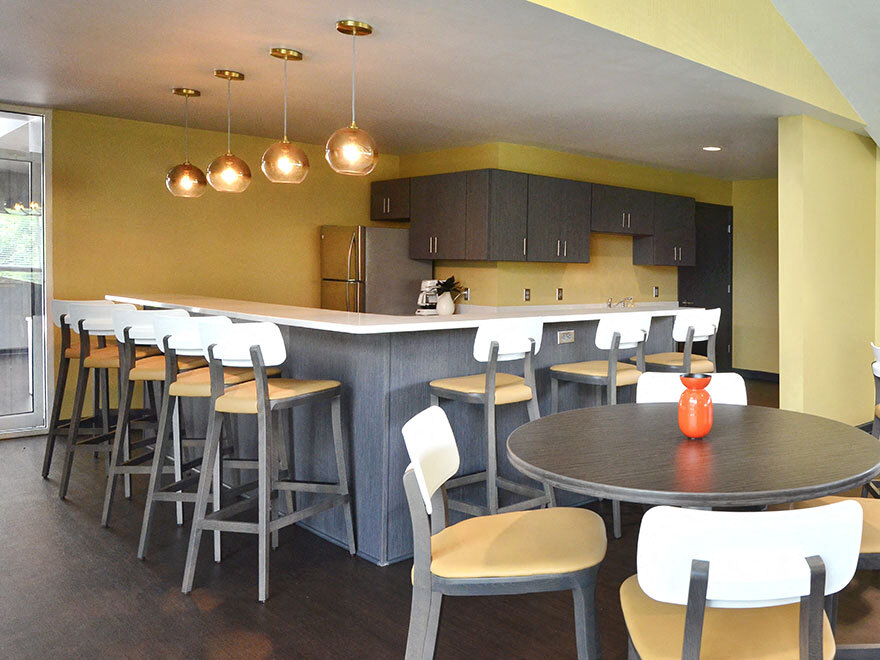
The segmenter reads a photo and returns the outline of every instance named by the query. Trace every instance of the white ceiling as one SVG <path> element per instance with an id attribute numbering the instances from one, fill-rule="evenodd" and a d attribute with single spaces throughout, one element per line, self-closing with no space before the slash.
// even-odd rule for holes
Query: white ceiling
<path id="1" fill-rule="evenodd" d="M 157 122 L 182 124 L 182 99 L 170 95 L 171 86 L 197 87 L 204 94 L 190 103 L 193 126 L 225 130 L 225 82 L 212 77 L 214 67 L 232 68 L 246 73 L 246 81 L 233 84 L 233 131 L 256 135 L 279 136 L 281 124 L 281 62 L 267 55 L 268 47 L 282 45 L 303 50 L 304 62 L 290 64 L 290 135 L 293 140 L 320 143 L 349 120 L 350 40 L 334 31 L 335 20 L 352 17 L 374 24 L 375 34 L 358 40 L 358 123 L 374 136 L 381 152 L 402 154 L 495 141 L 514 142 L 651 164 L 726 178 L 756 178 L 776 175 L 776 116 L 807 113 L 856 131 L 859 126 L 790 98 L 522 0 L 324 0 L 317 2 L 202 0 L 95 0 L 74 3 L 63 0 L 0 0 L 5 35 L 0 42 L 0 98 L 6 102 L 54 107 Z M 725 151 L 710 155 L 699 148 L 707 144 L 722 144 Z"/>
<path id="2" fill-rule="evenodd" d="M 875 0 L 773 0 L 775 6 L 866 123 L 868 132 L 876 142 L 880 142 L 880 46 L 880 2 Z"/>

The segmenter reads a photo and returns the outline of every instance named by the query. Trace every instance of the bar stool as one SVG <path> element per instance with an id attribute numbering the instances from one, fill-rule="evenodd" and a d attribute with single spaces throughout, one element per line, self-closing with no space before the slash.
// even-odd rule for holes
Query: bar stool
<path id="1" fill-rule="evenodd" d="M 645 355 L 645 364 L 648 371 L 662 371 L 682 373 L 707 373 L 715 371 L 716 357 L 716 334 L 720 322 L 721 308 L 703 310 L 691 309 L 679 312 L 676 316 L 673 327 L 673 341 L 684 344 L 684 352 L 669 352 Z M 708 356 L 692 354 L 693 342 L 708 341 Z"/>
<path id="2" fill-rule="evenodd" d="M 85 438 L 79 440 L 79 434 L 88 380 L 88 370 L 119 369 L 119 347 L 115 342 L 96 348 L 91 347 L 91 336 L 97 336 L 101 342 L 114 335 L 111 313 L 117 309 L 135 310 L 134 305 L 124 304 L 108 305 L 104 304 L 70 303 L 67 310 L 68 323 L 79 335 L 80 359 L 74 400 L 65 447 L 65 456 L 59 488 L 59 497 L 64 500 L 68 489 L 74 455 L 77 450 L 84 449 L 94 452 L 109 452 L 111 439 L 115 430 Z M 151 347 L 138 347 L 135 353 L 136 360 L 158 353 L 158 349 Z M 128 482 L 125 489 L 128 495 Z"/>
<path id="3" fill-rule="evenodd" d="M 147 463 L 155 460 L 154 451 L 146 451 L 133 458 L 129 455 L 132 450 L 142 449 L 155 444 L 155 440 L 142 438 L 137 443 L 131 443 L 129 435 L 129 424 L 135 383 L 140 382 L 148 389 L 154 383 L 164 383 L 166 375 L 165 356 L 153 355 L 139 359 L 135 357 L 138 347 L 157 348 L 156 332 L 152 321 L 158 316 L 189 317 L 188 311 L 182 309 L 164 310 L 140 310 L 114 309 L 112 317 L 113 328 L 120 351 L 119 379 L 120 383 L 119 411 L 106 487 L 102 516 L 102 526 L 108 527 L 116 484 L 119 475 L 129 480 L 131 474 L 150 474 L 151 466 Z M 202 356 L 181 356 L 177 358 L 176 370 L 183 371 L 204 367 L 208 364 Z M 176 464 L 180 465 L 182 455 L 179 444 L 175 449 Z"/>
<path id="4" fill-rule="evenodd" d="M 209 367 L 204 367 L 186 371 L 180 371 L 178 356 L 203 357 L 201 334 L 216 334 L 218 340 L 232 323 L 229 318 L 222 316 L 188 317 L 158 315 L 153 320 L 156 337 L 165 356 L 165 388 L 162 399 L 160 417 L 137 556 L 143 560 L 146 555 L 156 502 L 174 502 L 178 508 L 185 502 L 195 502 L 197 493 L 185 489 L 198 484 L 200 474 L 192 472 L 201 465 L 201 457 L 183 463 L 182 449 L 186 444 L 198 442 L 195 438 L 179 438 L 179 426 L 173 423 L 179 416 L 180 398 L 211 398 L 209 409 L 213 410 L 215 401 L 223 392 L 212 392 Z M 225 367 L 223 371 L 223 385 L 229 386 L 255 380 L 253 369 L 242 367 Z M 213 488 L 211 498 L 214 512 L 220 508 L 221 478 L 221 451 L 217 451 L 213 476 Z M 170 430 L 172 434 L 174 482 L 162 485 L 162 475 L 168 472 L 168 453 L 164 450 Z M 214 531 L 215 561 L 220 561 L 220 531 Z M 270 367 L 266 370 L 269 377 L 280 374 L 280 368 Z M 232 489 L 224 495 L 230 498 L 243 492 L 240 488 Z M 178 516 L 178 524 L 182 524 L 182 517 Z"/>
<path id="5" fill-rule="evenodd" d="M 287 354 L 280 328 L 273 323 L 243 323 L 230 325 L 220 339 L 206 347 L 211 376 L 212 392 L 224 392 L 216 399 L 210 416 L 182 587 L 183 594 L 191 592 L 202 532 L 206 530 L 231 531 L 258 535 L 259 600 L 264 603 L 268 596 L 270 534 L 290 525 L 334 507 L 342 507 L 345 520 L 349 552 L 354 555 L 356 550 L 341 420 L 341 384 L 334 380 L 302 380 L 287 378 L 268 379 L 267 366 L 278 366 L 285 362 Z M 329 400 L 337 476 L 336 483 L 296 481 L 293 467 L 283 472 L 278 469 L 277 455 L 287 443 L 281 432 L 281 413 L 297 406 Z M 220 435 L 223 415 L 256 414 L 258 429 L 258 459 L 254 461 L 236 461 L 232 467 L 258 470 L 257 496 L 236 502 L 206 515 L 216 455 L 220 449 Z M 272 519 L 271 499 L 273 491 L 327 494 L 320 502 Z M 224 367 L 253 368 L 256 380 L 224 388 Z M 256 505 L 258 511 L 258 523 L 229 519 Z"/>
<path id="6" fill-rule="evenodd" d="M 651 314 L 643 312 L 635 312 L 603 316 L 599 321 L 596 332 L 595 345 L 601 350 L 609 351 L 608 359 L 555 365 L 550 367 L 551 387 L 551 409 L 553 414 L 558 413 L 558 390 L 560 381 L 586 384 L 604 387 L 608 404 L 612 405 L 617 403 L 617 388 L 636 385 L 641 373 L 645 371 L 645 343 L 648 337 L 651 321 Z M 637 349 L 637 366 L 617 360 L 620 349 Z"/>
<path id="7" fill-rule="evenodd" d="M 487 452 L 486 470 L 449 479 L 446 483 L 446 491 L 485 481 L 487 492 L 487 506 L 482 506 L 451 499 L 448 502 L 448 508 L 471 515 L 495 514 L 499 512 L 522 510 L 544 505 L 555 506 L 555 497 L 551 486 L 545 483 L 542 491 L 498 476 L 495 413 L 496 406 L 526 402 L 530 422 L 540 418 L 533 360 L 540 349 L 543 329 L 543 321 L 532 319 L 500 319 L 482 322 L 477 329 L 473 351 L 474 360 L 487 364 L 486 374 L 438 379 L 429 383 L 431 405 L 439 405 L 440 399 L 460 401 L 469 404 L 483 406 Z M 498 362 L 524 360 L 524 377 L 497 372 Z M 530 498 L 504 507 L 499 507 L 499 489 Z"/>
<path id="8" fill-rule="evenodd" d="M 51 312 L 54 323 L 60 330 L 61 338 L 60 357 L 56 380 L 53 403 L 48 426 L 42 473 L 42 478 L 47 478 L 49 473 L 57 436 L 61 435 L 66 436 L 69 431 L 70 419 L 61 420 L 61 411 L 71 359 L 80 360 L 80 341 L 71 342 L 71 327 L 68 321 L 68 312 L 70 304 L 112 305 L 112 301 L 102 300 L 55 300 L 51 301 Z M 96 380 L 94 414 L 86 423 L 96 422 L 99 409 L 101 414 L 101 429 L 89 428 L 87 432 L 81 425 L 79 433 L 83 436 L 110 432 L 108 373 L 104 369 L 95 371 Z M 103 395 L 104 400 L 103 404 L 99 404 L 99 398 Z M 104 338 L 98 339 L 103 346 Z"/>

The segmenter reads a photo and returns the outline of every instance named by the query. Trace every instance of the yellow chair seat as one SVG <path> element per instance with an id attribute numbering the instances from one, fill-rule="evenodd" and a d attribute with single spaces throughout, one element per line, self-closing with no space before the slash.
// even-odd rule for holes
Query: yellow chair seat
<path id="1" fill-rule="evenodd" d="M 78 359 L 81 353 L 80 348 L 79 342 L 76 342 L 75 344 L 65 349 L 64 353 L 64 357 L 70 359 Z"/>
<path id="2" fill-rule="evenodd" d="M 700 656 L 701 660 L 799 660 L 799 603 L 782 606 L 740 609 L 706 607 Z M 653 600 L 642 591 L 635 574 L 620 586 L 621 605 L 629 635 L 642 660 L 680 660 L 683 642 L 686 607 Z M 823 659 L 832 660 L 837 650 L 828 618 L 823 614 Z"/>
<path id="3" fill-rule="evenodd" d="M 134 367 L 129 374 L 129 379 L 135 381 L 164 381 L 165 377 L 165 355 L 155 355 L 143 359 L 137 360 Z M 207 366 L 206 360 L 200 356 L 178 356 L 177 361 L 178 371 L 185 371 Z"/>
<path id="4" fill-rule="evenodd" d="M 329 390 L 339 387 L 340 383 L 334 380 L 302 380 L 282 378 L 275 378 L 268 381 L 269 401 L 277 401 L 296 398 L 306 395 Z M 225 413 L 257 414 L 257 385 L 255 380 L 238 385 L 234 385 L 215 401 L 215 411 Z"/>
<path id="5" fill-rule="evenodd" d="M 89 368 L 119 368 L 119 361 L 118 346 L 114 344 L 103 348 L 90 349 L 90 355 L 84 359 L 83 366 Z M 138 360 L 152 356 L 158 355 L 160 352 L 157 347 L 149 346 L 135 346 L 135 359 Z"/>
<path id="6" fill-rule="evenodd" d="M 683 367 L 684 361 L 684 354 L 680 352 L 669 352 L 665 353 L 652 354 L 645 357 L 646 364 L 651 364 L 672 367 Z M 714 372 L 714 365 L 707 357 L 695 354 L 691 355 L 691 373 L 705 373 Z"/>
<path id="7" fill-rule="evenodd" d="M 189 397 L 210 397 L 211 393 L 210 378 L 210 371 L 207 367 L 184 372 L 179 374 L 176 381 L 169 388 L 170 396 Z M 227 367 L 223 369 L 225 386 L 240 384 L 255 379 L 253 369 L 244 367 Z M 268 376 L 274 376 L 280 374 L 281 370 L 277 367 L 271 367 L 266 369 Z"/>
<path id="8" fill-rule="evenodd" d="M 600 378 L 607 378 L 609 362 L 599 360 L 555 365 L 549 368 L 552 372 L 573 374 L 580 376 L 592 376 Z M 635 365 L 619 362 L 617 362 L 617 369 L 616 386 L 623 386 L 632 385 L 636 384 L 641 373 Z"/>
<path id="9" fill-rule="evenodd" d="M 532 389 L 525 383 L 524 378 L 506 373 L 497 373 L 495 388 L 495 405 L 501 405 L 532 400 Z M 460 393 L 473 394 L 485 394 L 486 386 L 486 377 L 484 373 L 475 375 L 440 379 L 429 382 L 431 387 Z"/>
<path id="10" fill-rule="evenodd" d="M 470 518 L 446 528 L 431 538 L 432 553 L 431 572 L 435 575 L 447 578 L 472 578 L 546 575 L 567 573 L 595 566 L 604 558 L 607 544 L 604 522 L 595 512 L 577 508 L 558 507 L 547 509 L 516 512 Z"/>
<path id="11" fill-rule="evenodd" d="M 828 496 L 820 498 L 797 502 L 791 505 L 792 509 L 810 508 L 847 500 L 855 500 L 861 505 L 863 512 L 863 523 L 860 553 L 865 554 L 880 553 L 880 499 L 855 497 Z"/>
<path id="12" fill-rule="evenodd" d="M 880 418 L 880 404 L 879 404 L 877 405 L 876 405 L 874 410 L 875 416 L 876 417 Z"/>

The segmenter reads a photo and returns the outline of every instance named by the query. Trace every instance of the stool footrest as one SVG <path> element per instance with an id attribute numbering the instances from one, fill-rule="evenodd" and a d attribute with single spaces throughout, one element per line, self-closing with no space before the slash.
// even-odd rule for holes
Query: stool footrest
<path id="1" fill-rule="evenodd" d="M 269 529 L 272 532 L 276 531 L 327 510 L 344 504 L 348 499 L 347 495 L 338 494 L 327 498 L 318 503 L 303 509 L 290 513 L 270 522 Z"/>
<path id="2" fill-rule="evenodd" d="M 189 486 L 196 485 L 198 484 L 200 477 L 199 475 L 193 475 L 162 487 L 158 492 L 154 494 L 154 497 L 159 494 L 171 494 L 180 491 Z"/>
<path id="3" fill-rule="evenodd" d="M 110 432 L 77 440 L 75 444 L 79 447 L 86 446 L 90 446 L 103 443 L 109 443 L 114 438 L 115 430 Z"/>
<path id="4" fill-rule="evenodd" d="M 255 470 L 259 469 L 259 460 L 229 458 L 231 459 L 223 459 L 222 463 L 224 467 L 242 470 L 246 469 L 251 470 Z"/>
<path id="5" fill-rule="evenodd" d="M 232 521 L 220 519 L 210 519 L 206 518 L 200 525 L 200 529 L 205 530 L 213 530 L 226 532 L 243 533 L 250 533 L 254 534 L 258 533 L 258 524 L 256 523 L 241 521 Z"/>
<path id="6" fill-rule="evenodd" d="M 203 525 L 210 522 L 226 521 L 230 518 L 256 506 L 259 502 L 258 498 L 250 498 L 240 500 L 236 502 L 211 513 L 207 514 L 201 524 Z"/>
<path id="7" fill-rule="evenodd" d="M 188 438 L 190 437 L 181 439 L 182 446 L 187 447 L 196 447 L 203 446 L 205 442 L 206 438 Z"/>
<path id="8" fill-rule="evenodd" d="M 481 516 L 489 514 L 489 509 L 485 506 L 476 505 L 456 500 L 448 499 L 447 504 L 449 509 L 473 516 Z"/>
<path id="9" fill-rule="evenodd" d="M 507 491 L 530 497 L 547 497 L 543 490 L 537 489 L 526 485 L 513 482 L 505 478 L 498 477 L 496 481 L 499 488 L 501 488 Z"/>
<path id="10" fill-rule="evenodd" d="M 155 454 L 151 451 L 129 459 L 125 461 L 120 465 L 114 467 L 120 467 L 122 468 L 136 466 L 152 460 Z"/>
<path id="11" fill-rule="evenodd" d="M 305 482 L 295 481 L 280 480 L 273 482 L 273 488 L 280 491 L 289 491 L 313 493 L 342 494 L 340 483 Z"/>
<path id="12" fill-rule="evenodd" d="M 454 478 L 447 481 L 445 485 L 447 490 L 486 481 L 486 471 L 479 472 Z"/>
<path id="13" fill-rule="evenodd" d="M 152 469 L 150 465 L 145 466 L 141 465 L 120 465 L 112 468 L 110 476 L 117 476 L 127 474 L 142 474 L 149 475 Z"/>
<path id="14" fill-rule="evenodd" d="M 531 509 L 548 504 L 549 500 L 546 495 L 539 497 L 514 503 L 503 507 L 499 507 L 498 513 L 503 513 L 515 511 L 519 511 Z"/>
<path id="15" fill-rule="evenodd" d="M 158 492 L 153 494 L 153 501 L 172 502 L 196 502 L 198 494 L 194 492 Z M 209 496 L 208 501 L 213 501 L 211 496 Z"/>

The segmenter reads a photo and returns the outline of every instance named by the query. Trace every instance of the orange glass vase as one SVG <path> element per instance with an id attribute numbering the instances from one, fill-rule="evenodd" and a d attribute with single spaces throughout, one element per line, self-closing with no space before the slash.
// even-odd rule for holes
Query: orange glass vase
<path id="1" fill-rule="evenodd" d="M 709 374 L 686 374 L 681 376 L 681 380 L 686 389 L 682 394 L 679 401 L 678 419 L 679 427 L 683 434 L 689 438 L 694 439 L 704 438 L 711 431 L 713 420 L 713 406 L 711 397 L 706 388 L 712 378 Z"/>

